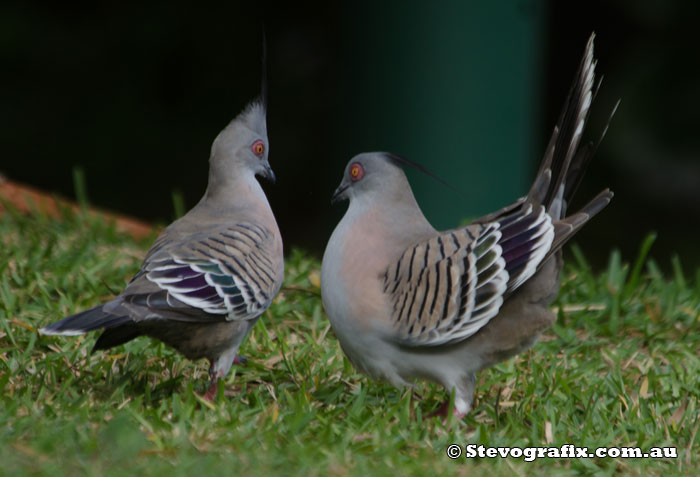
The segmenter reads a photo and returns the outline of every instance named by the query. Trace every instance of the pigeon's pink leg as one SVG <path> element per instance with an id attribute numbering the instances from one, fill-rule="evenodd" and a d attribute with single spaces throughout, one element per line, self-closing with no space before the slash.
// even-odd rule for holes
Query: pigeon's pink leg
<path id="1" fill-rule="evenodd" d="M 219 379 L 214 377 L 211 381 L 210 385 L 205 395 L 204 394 L 204 399 L 209 400 L 207 401 L 213 402 L 215 399 L 217 395 L 218 391 L 218 383 Z"/>
<path id="2" fill-rule="evenodd" d="M 207 401 L 213 402 L 218 392 L 218 384 L 219 378 L 216 374 L 214 370 L 214 363 L 212 360 L 209 370 L 209 374 L 211 379 L 209 387 L 207 391 L 204 396 L 204 399 L 209 400 Z"/>
<path id="3" fill-rule="evenodd" d="M 209 374 L 211 379 L 209 387 L 203 398 L 213 402 L 215 400 L 218 390 L 218 385 L 220 378 L 216 374 L 214 368 L 214 363 L 212 362 L 209 369 Z M 244 365 L 247 363 L 247 359 L 245 357 L 236 355 L 233 361 L 233 364 L 240 365 Z"/>
<path id="4" fill-rule="evenodd" d="M 434 411 L 426 415 L 427 418 L 438 417 L 444 417 L 443 421 L 446 421 L 448 417 L 449 405 L 449 399 L 444 402 L 441 406 Z M 467 414 L 460 412 L 454 407 L 452 413 L 457 420 L 459 420 Z"/>

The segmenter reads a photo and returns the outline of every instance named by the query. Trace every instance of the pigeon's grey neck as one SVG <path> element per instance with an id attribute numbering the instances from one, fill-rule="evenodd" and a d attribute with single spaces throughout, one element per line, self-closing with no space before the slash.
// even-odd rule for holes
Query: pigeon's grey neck
<path id="1" fill-rule="evenodd" d="M 416 200 L 409 183 L 403 171 L 399 170 L 393 174 L 389 175 L 383 180 L 372 178 L 374 181 L 368 189 L 362 190 L 351 198 L 351 202 L 355 202 L 362 206 L 367 208 L 379 206 L 385 206 L 389 210 L 396 210 L 402 215 L 409 217 L 413 220 L 420 220 L 427 222 Z"/>
<path id="2" fill-rule="evenodd" d="M 404 188 L 392 187 L 387 183 L 387 187 L 371 190 L 351 198 L 349 207 L 345 217 L 349 222 L 353 222 L 357 219 L 371 225 L 367 231 L 369 233 L 375 233 L 371 230 L 392 231 L 393 237 L 386 237 L 387 240 L 395 240 L 401 243 L 412 243 L 419 238 L 435 233 L 435 230 L 425 217 L 415 199 L 407 180 Z"/>
<path id="3" fill-rule="evenodd" d="M 238 171 L 237 174 L 224 176 L 217 174 L 215 169 L 211 167 L 208 186 L 203 198 L 197 206 L 208 209 L 207 211 L 214 215 L 224 215 L 236 214 L 245 216 L 258 217 L 265 215 L 272 217 L 272 212 L 263 190 L 260 184 L 252 171 L 246 170 Z"/>

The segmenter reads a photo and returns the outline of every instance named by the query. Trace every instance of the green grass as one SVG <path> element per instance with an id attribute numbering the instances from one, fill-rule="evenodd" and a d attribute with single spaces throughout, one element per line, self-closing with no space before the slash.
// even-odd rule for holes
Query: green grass
<path id="1" fill-rule="evenodd" d="M 653 239 L 648 239 L 631 265 L 624 264 L 619 253 L 612 253 L 608 270 L 594 274 L 577 250 L 568 262 L 558 302 L 559 321 L 533 349 L 478 376 L 475 410 L 461 422 L 444 423 L 424 417 L 446 396 L 438 386 L 419 382 L 414 391 L 396 389 L 358 374 L 344 358 L 323 311 L 318 287 L 319 261 L 293 250 L 287 260 L 285 287 L 241 349 L 250 363 L 233 368 L 213 405 L 201 401 L 207 378 L 206 362 L 190 362 L 158 342 L 143 338 L 106 352 L 89 353 L 97 334 L 75 337 L 43 337 L 34 330 L 57 319 L 108 299 L 121 289 L 136 270 L 149 243 L 137 243 L 94 219 L 68 214 L 61 221 L 10 214 L 0 220 L 0 475 L 214 475 L 262 475 L 268 473 L 303 475 L 398 475 L 627 474 L 696 474 L 700 464 L 700 318 L 700 273 L 689 279 L 675 260 L 672 275 L 665 277 L 653 261 L 644 259 Z M 498 446 L 558 446 L 569 443 L 581 446 L 676 446 L 678 459 L 539 459 L 529 464 L 520 459 L 448 459 L 444 452 L 450 443 Z"/>

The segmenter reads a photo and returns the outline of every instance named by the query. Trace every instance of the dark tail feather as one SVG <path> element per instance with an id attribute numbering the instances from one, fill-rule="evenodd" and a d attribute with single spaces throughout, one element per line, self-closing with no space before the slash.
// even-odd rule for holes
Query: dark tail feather
<path id="1" fill-rule="evenodd" d="M 127 342 L 141 335 L 141 333 L 135 325 L 131 324 L 126 324 L 105 330 L 100 336 L 93 347 L 92 351 L 107 349 Z"/>
<path id="2" fill-rule="evenodd" d="M 46 335 L 77 335 L 103 328 L 113 328 L 132 321 L 128 316 L 120 316 L 108 313 L 103 310 L 103 304 L 99 306 L 65 318 L 39 330 L 40 333 Z"/>
<path id="3" fill-rule="evenodd" d="M 614 108 L 598 141 L 583 144 L 579 147 L 594 96 L 594 72 L 596 63 L 593 54 L 594 33 L 587 42 L 585 51 L 557 124 L 554 129 L 536 177 L 527 195 L 516 202 L 498 211 L 475 220 L 474 223 L 486 223 L 506 218 L 512 214 L 518 214 L 526 207 L 544 207 L 554 226 L 554 240 L 544 259 L 539 262 L 538 269 L 544 265 L 550 256 L 558 252 L 565 243 L 591 218 L 599 212 L 611 201 L 613 193 L 606 189 L 599 194 L 578 212 L 566 217 L 567 207 L 584 176 L 585 170 L 603 138 L 619 103 Z"/>
<path id="4" fill-rule="evenodd" d="M 593 93 L 595 62 L 593 55 L 593 42 L 596 35 L 592 34 L 588 41 L 585 51 L 558 122 L 554 130 L 536 178 L 527 197 L 534 202 L 543 204 L 554 220 L 562 218 L 565 214 L 565 208 L 564 197 L 568 188 L 569 168 L 575 157 L 580 159 L 587 157 L 578 155 L 578 146 L 587 120 Z"/>
<path id="5" fill-rule="evenodd" d="M 586 170 L 592 158 L 606 134 L 613 117 L 619 105 L 619 99 L 612 111 L 600 136 L 596 142 L 590 141 L 581 147 L 577 152 L 568 170 L 565 181 L 566 185 L 564 193 L 564 198 L 565 204 L 569 204 L 571 200 L 582 180 Z"/>
<path id="6" fill-rule="evenodd" d="M 551 255 L 558 250 L 571 238 L 577 233 L 579 229 L 593 217 L 610 203 L 614 194 L 608 188 L 602 191 L 579 211 L 559 221 L 554 224 L 555 230 L 553 243 L 546 257 Z"/>
<path id="7" fill-rule="evenodd" d="M 611 201 L 613 193 L 607 189 L 601 192 L 579 211 L 567 216 L 567 208 L 583 177 L 590 162 L 606 132 L 619 103 L 614 108 L 602 133 L 597 141 L 580 144 L 592 102 L 597 91 L 594 92 L 595 60 L 593 56 L 593 42 L 596 35 L 592 34 L 588 41 L 583 57 L 556 127 L 555 127 L 537 176 L 526 199 L 536 204 L 542 204 L 550 215 L 554 226 L 554 238 L 551 246 L 545 257 L 540 263 L 539 268 L 569 240 L 578 230 Z"/>

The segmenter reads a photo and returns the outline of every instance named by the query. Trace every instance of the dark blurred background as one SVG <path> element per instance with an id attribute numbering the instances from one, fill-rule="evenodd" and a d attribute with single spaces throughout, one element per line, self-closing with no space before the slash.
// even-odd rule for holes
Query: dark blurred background
<path id="1" fill-rule="evenodd" d="M 527 191 L 591 31 L 596 31 L 597 72 L 605 77 L 591 114 L 589 137 L 597 138 L 618 98 L 623 100 L 578 196 L 580 203 L 608 185 L 617 193 L 613 203 L 578 236 L 577 241 L 595 264 L 604 263 L 611 248 L 619 247 L 629 261 L 648 230 L 660 234 L 651 254 L 663 265 L 677 252 L 690 269 L 700 264 L 697 240 L 700 224 L 700 147 L 697 132 L 700 103 L 700 40 L 697 33 L 700 2 L 629 0 L 549 2 L 535 0 L 418 2 L 357 0 L 353 2 L 288 3 L 278 7 L 262 2 L 197 3 L 145 2 L 136 6 L 115 2 L 1 2 L 0 11 L 0 174 L 58 194 L 74 198 L 73 167 L 84 169 L 89 199 L 93 205 L 165 224 L 174 218 L 172 191 L 180 191 L 188 209 L 198 201 L 206 186 L 209 146 L 216 135 L 259 91 L 262 23 L 268 40 L 270 162 L 278 177 L 277 186 L 265 185 L 288 248 L 303 247 L 319 255 L 346 206 L 330 206 L 329 200 L 351 155 L 368 150 L 388 150 L 418 161 L 460 189 L 459 194 L 422 175 L 408 172 L 426 216 L 443 229 L 506 204 Z"/>

